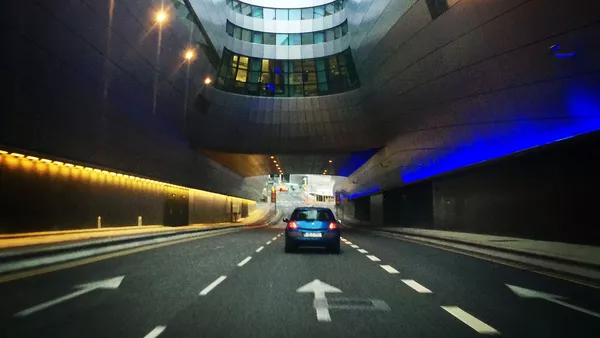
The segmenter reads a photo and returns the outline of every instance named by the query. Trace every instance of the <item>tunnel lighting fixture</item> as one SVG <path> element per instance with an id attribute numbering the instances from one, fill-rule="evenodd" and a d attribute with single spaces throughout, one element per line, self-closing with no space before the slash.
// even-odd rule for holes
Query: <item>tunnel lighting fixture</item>
<path id="1" fill-rule="evenodd" d="M 327 162 L 331 163 L 334 161 L 330 160 Z"/>
<path id="2" fill-rule="evenodd" d="M 23 158 L 24 156 L 23 154 L 17 153 L 12 153 L 11 155 L 18 158 Z"/>
<path id="3" fill-rule="evenodd" d="M 108 171 L 104 170 L 100 171 L 104 174 L 108 174 Z"/>
<path id="4" fill-rule="evenodd" d="M 274 156 L 270 156 L 271 159 L 274 159 Z"/>
<path id="5" fill-rule="evenodd" d="M 26 158 L 33 161 L 38 161 L 39 159 L 38 157 L 32 156 L 27 156 Z"/>
<path id="6" fill-rule="evenodd" d="M 193 59 L 195 55 L 194 50 L 190 49 L 186 51 L 184 56 L 186 60 L 188 60 L 189 61 Z"/>
<path id="7" fill-rule="evenodd" d="M 52 163 L 52 161 L 51 160 L 42 158 L 40 161 L 44 163 Z"/>
<path id="8" fill-rule="evenodd" d="M 277 163 L 277 161 L 275 160 L 273 160 L 273 163 Z"/>
<path id="9" fill-rule="evenodd" d="M 74 165 L 70 163 L 65 163 L 65 166 L 70 167 L 74 167 Z"/>
<path id="10" fill-rule="evenodd" d="M 116 176 L 116 173 L 112 172 L 108 173 L 113 176 Z"/>
<path id="11" fill-rule="evenodd" d="M 116 175 L 120 177 L 125 176 L 123 174 L 117 173 Z"/>
<path id="12" fill-rule="evenodd" d="M 93 169 L 89 167 L 85 167 L 85 170 L 92 171 Z"/>
<path id="13" fill-rule="evenodd" d="M 8 154 L 8 152 L 3 150 L 0 150 L 0 154 L 4 155 L 7 154 Z"/>
<path id="14" fill-rule="evenodd" d="M 165 11 L 161 10 L 157 12 L 155 16 L 155 19 L 157 23 L 161 24 L 167 19 L 167 15 Z"/>
<path id="15" fill-rule="evenodd" d="M 84 167 L 79 165 L 75 165 L 75 168 L 80 169 L 84 169 Z"/>
<path id="16" fill-rule="evenodd" d="M 204 83 L 206 85 L 210 85 L 212 83 L 212 79 L 210 77 L 206 77 L 208 78 L 205 78 Z"/>
<path id="17" fill-rule="evenodd" d="M 53 163 L 57 165 L 64 165 L 64 163 L 60 161 L 54 161 Z"/>
<path id="18" fill-rule="evenodd" d="M 93 169 L 94 172 L 100 173 L 102 171 L 98 169 Z"/>

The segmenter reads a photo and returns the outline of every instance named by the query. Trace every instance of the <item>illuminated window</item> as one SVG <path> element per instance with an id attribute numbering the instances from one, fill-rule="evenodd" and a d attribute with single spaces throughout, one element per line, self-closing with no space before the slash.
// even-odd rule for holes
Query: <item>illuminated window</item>
<path id="1" fill-rule="evenodd" d="M 335 94 L 358 88 L 360 84 L 354 66 L 350 49 L 339 54 L 321 58 L 298 60 L 272 60 L 236 55 L 226 49 L 223 53 L 222 62 L 218 71 L 218 77 L 215 82 L 215 86 L 219 89 L 246 95 L 284 97 L 313 96 Z"/>

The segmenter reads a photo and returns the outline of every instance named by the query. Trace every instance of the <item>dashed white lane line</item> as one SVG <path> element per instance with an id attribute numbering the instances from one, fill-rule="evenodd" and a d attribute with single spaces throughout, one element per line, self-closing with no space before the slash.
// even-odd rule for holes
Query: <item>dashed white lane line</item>
<path id="1" fill-rule="evenodd" d="M 456 306 L 441 306 L 443 309 L 467 325 L 479 333 L 484 334 L 499 334 L 499 332 L 492 327 Z"/>
<path id="2" fill-rule="evenodd" d="M 266 244 L 269 245 L 271 244 L 271 241 L 267 241 Z"/>
<path id="3" fill-rule="evenodd" d="M 273 241 L 277 240 L 277 237 L 273 237 L 272 240 Z"/>
<path id="4" fill-rule="evenodd" d="M 351 245 L 352 248 L 358 249 L 360 247 L 357 245 Z"/>
<path id="5" fill-rule="evenodd" d="M 263 250 L 264 248 L 264 246 L 259 247 L 256 251 L 257 253 Z"/>
<path id="6" fill-rule="evenodd" d="M 368 253 L 368 251 L 364 249 L 358 249 L 359 252 L 364 254 Z"/>
<path id="7" fill-rule="evenodd" d="M 433 293 L 432 291 L 423 286 L 417 282 L 413 280 L 407 279 L 402 279 L 402 283 L 403 282 L 410 287 L 416 291 L 420 293 Z"/>
<path id="8" fill-rule="evenodd" d="M 349 245 L 352 245 L 353 243 L 349 241 L 344 242 Z"/>
<path id="9" fill-rule="evenodd" d="M 392 274 L 398 274 L 399 272 L 399 271 L 392 267 L 393 266 L 387 265 L 380 265 L 383 269 Z"/>
<path id="10" fill-rule="evenodd" d="M 204 296 L 206 295 L 222 282 L 228 277 L 225 276 L 221 276 L 218 278 L 210 284 L 199 293 L 200 296 Z"/>
<path id="11" fill-rule="evenodd" d="M 379 261 L 381 260 L 377 257 L 373 255 L 367 255 L 367 256 L 370 260 L 378 262 Z"/>
<path id="12" fill-rule="evenodd" d="M 237 265 L 238 267 L 242 267 L 244 265 L 253 258 L 250 256 L 249 256 L 247 257 L 239 263 Z"/>
<path id="13" fill-rule="evenodd" d="M 146 335 L 145 334 L 144 338 L 154 338 L 159 336 L 166 328 L 166 326 L 158 326 L 156 327 Z"/>

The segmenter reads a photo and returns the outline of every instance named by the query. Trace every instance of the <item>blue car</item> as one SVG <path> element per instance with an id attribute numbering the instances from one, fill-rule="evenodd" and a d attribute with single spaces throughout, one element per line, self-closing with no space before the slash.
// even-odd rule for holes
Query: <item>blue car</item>
<path id="1" fill-rule="evenodd" d="M 287 223 L 285 231 L 285 253 L 293 252 L 298 246 L 318 246 L 325 247 L 334 253 L 340 254 L 340 231 L 339 224 L 331 210 L 327 208 L 311 207 L 303 207 L 301 208 L 296 208 L 293 212 L 290 219 L 284 218 L 283 221 Z"/>

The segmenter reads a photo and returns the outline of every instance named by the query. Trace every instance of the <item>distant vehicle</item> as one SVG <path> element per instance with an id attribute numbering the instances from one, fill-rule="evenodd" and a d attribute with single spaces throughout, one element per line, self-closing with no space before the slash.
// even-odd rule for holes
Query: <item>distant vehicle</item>
<path id="1" fill-rule="evenodd" d="M 296 208 L 289 219 L 285 218 L 282 220 L 287 223 L 285 231 L 285 253 L 293 252 L 298 246 L 319 246 L 328 248 L 332 253 L 340 254 L 340 232 L 339 223 L 335 218 L 334 214 L 329 208 L 309 207 L 303 207 L 301 208 Z"/>

